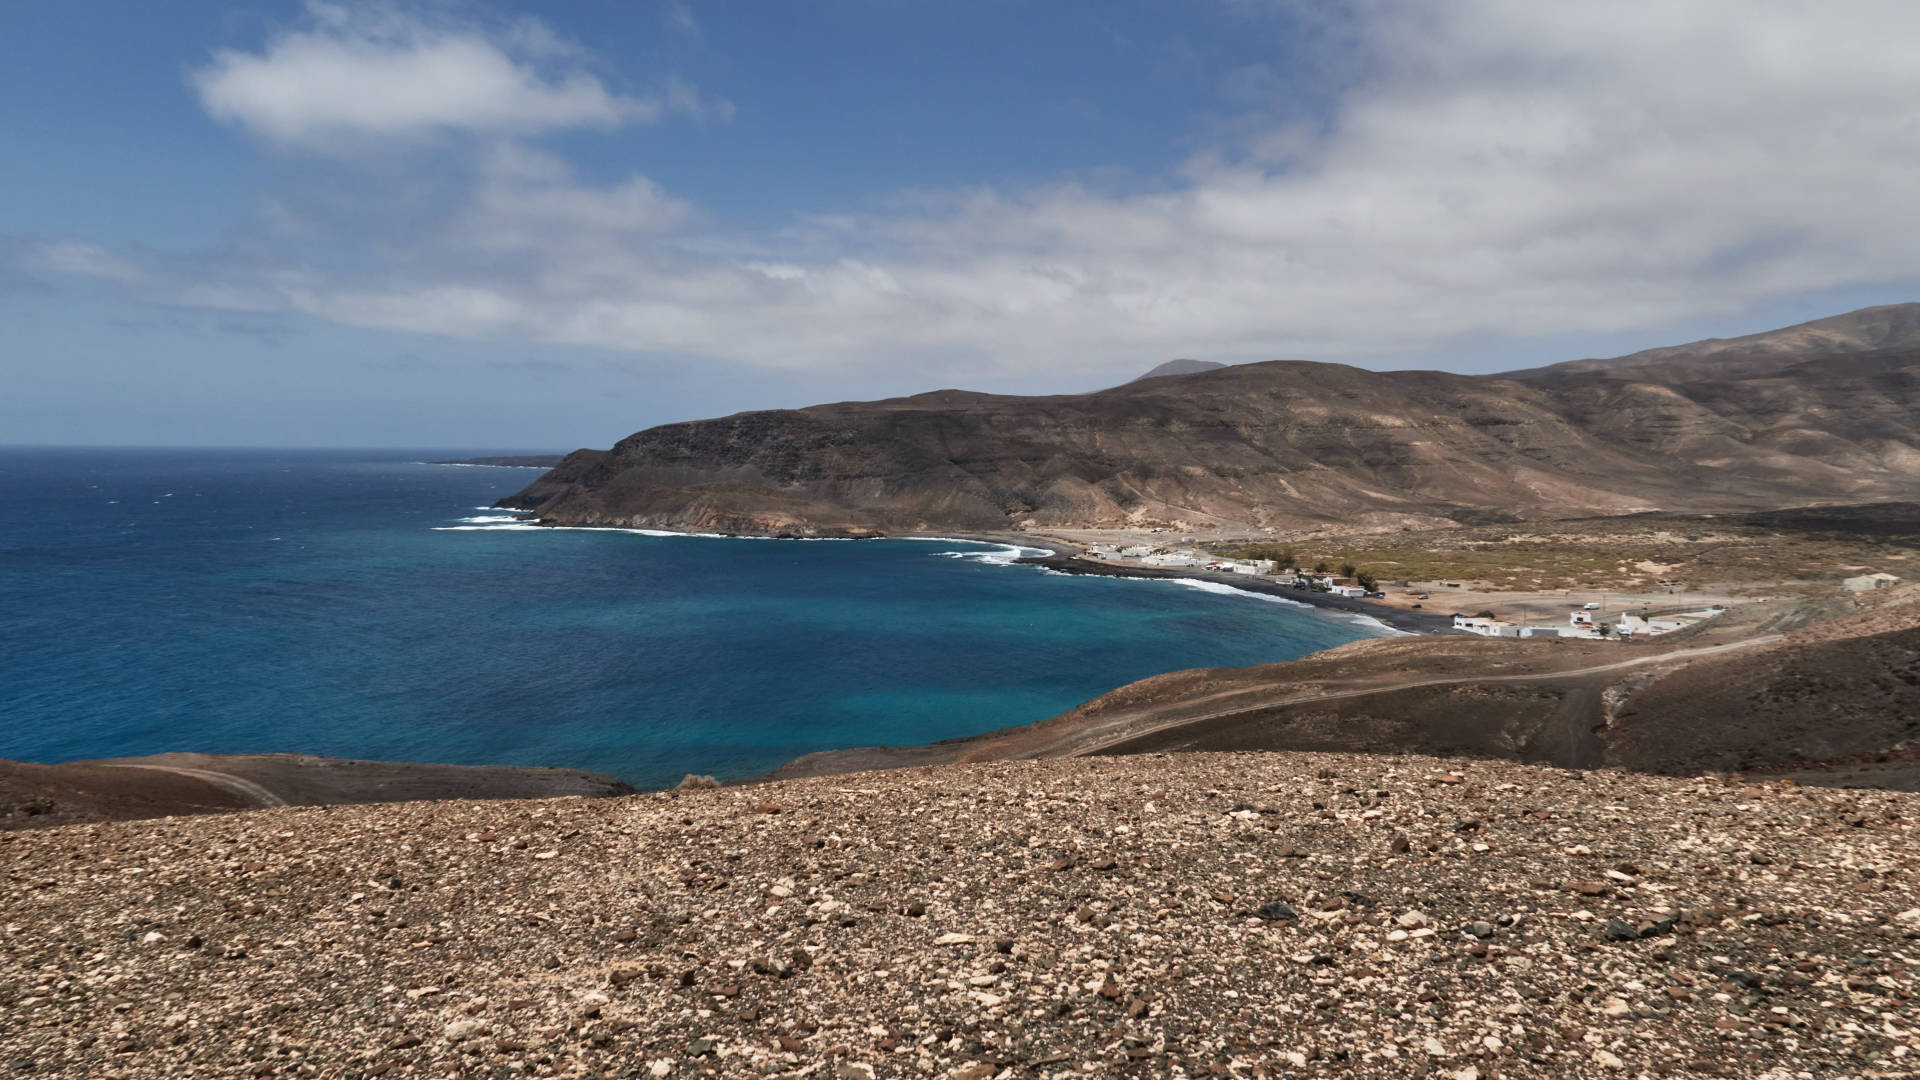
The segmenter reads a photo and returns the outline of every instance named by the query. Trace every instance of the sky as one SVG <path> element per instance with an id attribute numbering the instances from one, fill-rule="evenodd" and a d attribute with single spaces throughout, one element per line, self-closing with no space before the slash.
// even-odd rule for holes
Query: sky
<path id="1" fill-rule="evenodd" d="M 588 0 L 532 5 L 460 0 L 261 0 L 251 3 L 68 0 L 0 7 L 0 444 L 452 446 L 538 448 L 602 447 L 642 427 L 700 416 L 952 388 L 1054 394 L 1115 385 L 1173 356 L 1235 363 L 1286 358 L 1485 373 L 1761 330 L 1879 303 L 1919 300 L 1920 172 L 1920 6 L 1907 0 L 1614 0 L 1352 0 Z"/>

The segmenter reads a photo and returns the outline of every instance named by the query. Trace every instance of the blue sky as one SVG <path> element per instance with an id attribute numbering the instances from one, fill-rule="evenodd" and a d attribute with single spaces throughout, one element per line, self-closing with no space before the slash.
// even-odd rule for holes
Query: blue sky
<path id="1" fill-rule="evenodd" d="M 1915 296 L 1920 75 L 1903 45 L 1920 33 L 1920 7 L 1869 0 L 1816 7 L 1763 0 L 1567 5 L 1504 0 L 1327 4 L 1290 0 L 819 0 L 810 3 L 587 0 L 561 5 L 429 2 L 70 3 L 0 10 L 0 127 L 10 167 L 0 171 L 0 443 L 602 446 L 638 428 L 680 418 L 953 386 L 1038 394 L 1111 385 L 1172 356 L 1494 371 L 1758 329 Z"/>

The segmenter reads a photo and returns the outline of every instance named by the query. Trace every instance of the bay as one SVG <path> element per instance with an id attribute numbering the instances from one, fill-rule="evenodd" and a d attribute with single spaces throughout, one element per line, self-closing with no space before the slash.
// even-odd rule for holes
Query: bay
<path id="1" fill-rule="evenodd" d="M 1162 582 L 1054 575 L 1011 563 L 1005 548 L 948 541 L 784 541 L 647 536 L 618 531 L 528 529 L 485 507 L 539 475 L 535 470 L 430 465 L 427 460 L 507 451 L 161 450 L 0 448 L 0 758 L 59 761 L 171 751 L 294 752 L 377 759 L 568 766 L 608 772 L 645 787 L 671 784 L 690 771 L 739 778 L 817 749 L 934 741 L 1047 718 L 1126 682 L 1173 669 L 1280 661 L 1369 635 L 1363 625 L 1247 595 L 1222 595 Z"/>

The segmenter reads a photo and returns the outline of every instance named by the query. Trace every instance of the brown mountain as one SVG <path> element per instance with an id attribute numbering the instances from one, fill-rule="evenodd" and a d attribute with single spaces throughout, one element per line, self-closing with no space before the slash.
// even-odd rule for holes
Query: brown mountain
<path id="1" fill-rule="evenodd" d="M 503 504 L 560 524 L 827 535 L 936 530 L 1228 523 L 1285 528 L 1328 522 L 1381 526 L 1504 515 L 1531 518 L 1660 509 L 1711 510 L 1920 497 L 1920 304 L 1864 311 L 1767 335 L 1499 376 L 1419 371 L 1380 373 L 1327 363 L 1269 362 L 1146 379 L 1090 394 L 1018 398 L 947 390 L 905 398 L 748 413 L 643 430 L 606 451 L 580 451 Z"/>
<path id="2" fill-rule="evenodd" d="M 1920 348 L 1920 302 L 1866 308 L 1771 331 L 1729 339 L 1708 339 L 1688 344 L 1651 349 L 1615 358 L 1575 360 L 1534 370 L 1511 373 L 1513 377 L 1528 379 L 1600 372 L 1612 378 L 1658 382 L 1691 381 L 1772 374 L 1810 360 L 1888 350 Z"/>
<path id="3" fill-rule="evenodd" d="M 1218 362 L 1184 358 L 1177 358 L 1158 365 L 1132 381 L 1136 381 L 1164 376 L 1189 374 L 1221 368 L 1227 365 Z"/>

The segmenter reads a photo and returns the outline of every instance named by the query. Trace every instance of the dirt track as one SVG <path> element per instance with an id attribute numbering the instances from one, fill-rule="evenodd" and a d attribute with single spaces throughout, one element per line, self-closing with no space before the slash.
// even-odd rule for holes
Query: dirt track
<path id="1" fill-rule="evenodd" d="M 1022 757 L 1088 756 L 1177 729 L 1284 706 L 1361 697 L 1443 685 L 1566 680 L 1654 664 L 1683 663 L 1709 656 L 1770 645 L 1783 639 L 1777 634 L 1725 644 L 1635 657 L 1606 664 L 1570 670 L 1506 675 L 1477 675 L 1400 682 L 1346 691 L 1275 699 L 1198 716 L 1183 717 L 1117 734 L 1088 744 L 1067 746 L 1068 739 Z"/>

